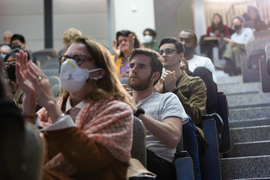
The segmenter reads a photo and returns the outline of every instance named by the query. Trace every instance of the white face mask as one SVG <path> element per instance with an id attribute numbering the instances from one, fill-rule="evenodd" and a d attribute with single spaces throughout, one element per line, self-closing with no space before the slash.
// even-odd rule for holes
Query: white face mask
<path id="1" fill-rule="evenodd" d="M 148 43 L 152 42 L 153 38 L 153 37 L 149 35 L 145 35 L 144 38 L 146 43 Z"/>
<path id="2" fill-rule="evenodd" d="M 79 91 L 83 88 L 86 83 L 86 82 L 88 79 L 92 79 L 97 80 L 102 78 L 102 76 L 94 77 L 90 77 L 88 73 L 93 72 L 101 70 L 103 68 L 98 68 L 90 70 L 81 68 L 77 65 L 76 61 L 72 59 L 68 59 L 62 64 L 60 74 L 60 81 L 61 87 L 70 93 L 73 94 Z"/>

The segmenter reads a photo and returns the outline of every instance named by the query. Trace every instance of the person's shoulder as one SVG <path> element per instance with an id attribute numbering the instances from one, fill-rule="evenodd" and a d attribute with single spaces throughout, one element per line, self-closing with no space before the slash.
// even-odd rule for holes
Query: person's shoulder
<path id="1" fill-rule="evenodd" d="M 108 106 L 114 106 L 122 108 L 128 108 L 129 106 L 127 103 L 117 100 L 111 98 L 109 99 L 104 100 L 102 104 Z"/>
<path id="2" fill-rule="evenodd" d="M 170 103 L 174 103 L 174 102 L 176 99 L 178 103 L 178 100 L 180 102 L 177 95 L 171 92 L 167 92 L 159 95 L 161 95 L 161 100 L 162 98 L 161 104 L 162 102 L 162 101 L 165 102 Z"/>
<path id="3" fill-rule="evenodd" d="M 196 55 L 195 56 L 194 54 L 193 59 L 198 59 L 206 61 L 212 61 L 207 57 Z"/>
<path id="4" fill-rule="evenodd" d="M 153 93 L 151 99 L 165 100 L 169 98 L 173 98 L 175 94 L 171 92 L 162 93 L 154 92 Z"/>
<path id="5" fill-rule="evenodd" d="M 251 28 L 247 27 L 243 27 L 243 31 L 242 31 L 244 34 L 249 33 L 253 33 L 253 30 Z"/>
<path id="6" fill-rule="evenodd" d="M 94 108 L 97 109 L 102 110 L 103 113 L 104 111 L 112 113 L 123 112 L 130 114 L 132 114 L 133 113 L 131 108 L 127 103 L 117 100 L 116 100 L 112 98 L 104 98 L 94 103 L 88 102 L 87 106 L 85 106 L 86 110 L 89 108 L 93 108 L 93 106 L 95 106 Z"/>
<path id="7" fill-rule="evenodd" d="M 196 86 L 204 84 L 204 81 L 198 76 L 191 76 L 187 75 L 186 81 L 188 82 L 186 82 L 189 87 L 192 87 L 193 90 L 193 87 L 197 87 Z"/>
<path id="8" fill-rule="evenodd" d="M 188 81 L 192 81 L 196 82 L 201 80 L 202 79 L 198 76 L 193 76 L 187 75 L 187 79 Z"/>

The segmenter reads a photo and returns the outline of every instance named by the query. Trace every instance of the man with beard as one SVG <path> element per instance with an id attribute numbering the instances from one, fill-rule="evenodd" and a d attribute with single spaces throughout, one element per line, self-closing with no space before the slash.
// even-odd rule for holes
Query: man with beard
<path id="1" fill-rule="evenodd" d="M 183 64 L 182 65 L 183 70 L 188 74 L 194 76 L 199 76 L 205 83 L 205 85 L 207 89 L 207 94 L 206 109 L 208 114 L 215 113 L 217 112 L 217 79 L 215 73 L 215 69 L 213 64 L 211 60 L 208 58 L 196 55 L 193 55 L 194 51 L 198 44 L 197 43 L 197 37 L 195 33 L 193 31 L 189 30 L 184 30 L 179 33 L 179 39 L 182 44 L 183 44 L 184 48 L 184 56 L 185 60 Z"/>
<path id="2" fill-rule="evenodd" d="M 168 180 L 166 179 L 175 180 L 176 178 L 175 165 L 173 164 L 174 154 L 176 151 L 176 147 L 180 140 L 182 132 L 182 124 L 185 124 L 188 120 L 185 110 L 175 94 L 169 92 L 169 93 L 160 94 L 154 91 L 153 92 L 153 87 L 158 81 L 162 73 L 163 66 L 161 62 L 162 58 L 158 53 L 150 49 L 134 49 L 130 57 L 129 84 L 133 91 L 132 103 L 137 107 L 133 109 L 135 116 L 142 120 L 146 128 L 147 165 L 148 170 L 154 172 L 157 176 L 159 180 Z"/>
<path id="3" fill-rule="evenodd" d="M 223 39 L 229 43 L 226 45 L 226 49 L 222 57 L 226 60 L 226 64 L 221 67 L 224 71 L 229 73 L 229 75 L 237 75 L 241 74 L 241 58 L 240 56 L 242 52 L 245 52 L 245 45 L 249 42 L 253 40 L 254 40 L 254 35 L 252 29 L 248 28 L 249 27 L 244 27 L 245 19 L 241 16 L 234 16 L 232 19 L 232 23 L 235 30 L 235 33 L 232 34 L 231 39 L 227 38 Z"/>

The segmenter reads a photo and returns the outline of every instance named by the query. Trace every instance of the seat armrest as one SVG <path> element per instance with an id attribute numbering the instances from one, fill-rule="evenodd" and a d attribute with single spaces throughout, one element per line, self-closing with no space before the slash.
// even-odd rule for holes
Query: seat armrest
<path id="1" fill-rule="evenodd" d="M 224 128 L 224 124 L 222 118 L 218 115 L 220 114 L 214 113 L 210 114 L 207 114 L 202 117 L 202 121 L 207 120 L 214 119 L 216 123 L 217 131 L 218 129 L 218 134 L 221 134 Z"/>
<path id="2" fill-rule="evenodd" d="M 133 176 L 135 177 L 130 177 L 129 180 L 156 180 L 156 177 L 152 175 L 146 174 L 141 174 L 143 175 Z"/>

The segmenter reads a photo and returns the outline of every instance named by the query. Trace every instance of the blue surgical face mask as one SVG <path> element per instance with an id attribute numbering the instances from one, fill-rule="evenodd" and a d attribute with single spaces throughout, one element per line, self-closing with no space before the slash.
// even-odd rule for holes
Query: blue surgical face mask
<path id="1" fill-rule="evenodd" d="M 3 59 L 7 56 L 5 54 L 1 54 L 2 59 L 5 60 Z"/>

